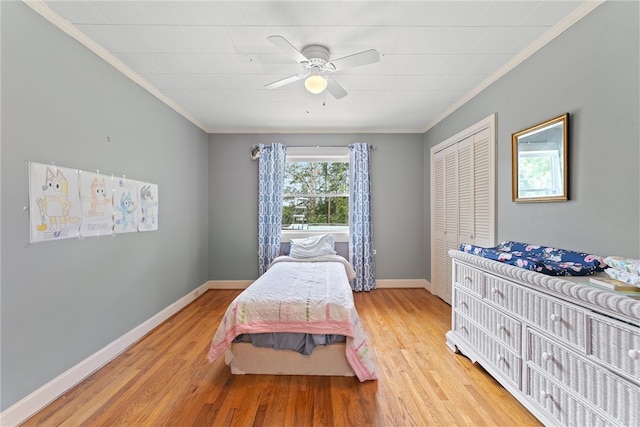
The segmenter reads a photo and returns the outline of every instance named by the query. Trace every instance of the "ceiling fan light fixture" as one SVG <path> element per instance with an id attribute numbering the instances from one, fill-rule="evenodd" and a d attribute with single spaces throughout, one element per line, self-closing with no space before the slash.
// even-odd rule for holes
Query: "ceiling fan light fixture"
<path id="1" fill-rule="evenodd" d="M 311 93 L 316 94 L 320 94 L 326 89 L 328 84 L 327 80 L 323 75 L 314 74 L 305 79 L 304 84 L 306 89 Z"/>

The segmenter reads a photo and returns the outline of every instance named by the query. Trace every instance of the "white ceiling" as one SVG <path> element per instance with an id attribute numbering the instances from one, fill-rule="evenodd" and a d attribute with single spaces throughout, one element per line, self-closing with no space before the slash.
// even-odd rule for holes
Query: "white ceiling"
<path id="1" fill-rule="evenodd" d="M 28 1 L 27 3 L 207 132 L 424 132 L 459 106 L 594 8 L 599 1 L 329 1 L 56 1 Z M 281 35 L 300 50 L 308 44 L 321 44 L 329 47 L 332 59 L 374 48 L 381 54 L 380 62 L 336 73 L 334 77 L 349 95 L 337 101 L 327 92 L 314 96 L 305 90 L 301 81 L 276 89 L 264 89 L 266 84 L 301 72 L 301 65 L 266 39 L 271 35 Z"/>

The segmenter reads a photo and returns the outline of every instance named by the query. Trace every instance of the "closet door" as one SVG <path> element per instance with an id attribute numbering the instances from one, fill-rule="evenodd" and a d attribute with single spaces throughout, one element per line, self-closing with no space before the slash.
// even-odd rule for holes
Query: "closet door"
<path id="1" fill-rule="evenodd" d="M 490 117 L 431 149 L 431 227 L 431 276 L 432 292 L 450 304 L 452 297 L 452 263 L 447 251 L 458 248 L 462 242 L 487 247 L 495 246 L 495 132 L 495 117 Z"/>
<path id="2" fill-rule="evenodd" d="M 493 166 L 493 155 L 490 142 L 488 128 L 481 131 L 458 142 L 458 203 L 459 207 L 458 244 L 467 243 L 486 247 L 494 245 L 494 202 L 493 193 L 494 183 L 492 174 Z"/>
<path id="3" fill-rule="evenodd" d="M 475 221 L 475 209 L 474 186 L 475 179 L 474 168 L 474 158 L 473 135 L 457 143 L 458 149 L 458 203 L 459 209 L 458 213 L 459 217 L 458 232 L 458 243 L 474 243 Z"/>
<path id="4" fill-rule="evenodd" d="M 431 276 L 433 293 L 439 296 L 446 291 L 447 276 L 445 267 L 447 260 L 445 232 L 446 228 L 446 185 L 445 162 L 445 149 L 434 154 L 432 158 L 432 195 L 433 205 L 432 209 L 433 213 L 432 224 L 432 243 L 431 247 L 432 253 L 432 274 Z"/>
<path id="5" fill-rule="evenodd" d="M 458 148 L 455 144 L 438 153 L 434 157 L 434 199 L 436 212 L 434 226 L 434 253 L 432 258 L 437 266 L 433 279 L 435 294 L 447 302 L 451 304 L 452 282 L 452 262 L 448 254 L 449 249 L 458 249 Z"/>
<path id="6" fill-rule="evenodd" d="M 495 171 L 493 146 L 490 140 L 490 133 L 489 129 L 484 129 L 473 136 L 473 187 L 474 209 L 473 216 L 474 226 L 472 243 L 478 246 L 491 247 L 495 245 L 495 188 L 494 169 Z"/>

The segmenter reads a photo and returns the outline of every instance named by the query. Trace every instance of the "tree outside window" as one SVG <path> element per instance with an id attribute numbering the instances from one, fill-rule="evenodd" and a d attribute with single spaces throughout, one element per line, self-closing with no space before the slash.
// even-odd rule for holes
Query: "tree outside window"
<path id="1" fill-rule="evenodd" d="M 304 162 L 287 162 L 285 169 L 285 178 L 283 200 L 282 228 L 288 230 L 324 230 L 328 231 L 348 228 L 348 188 L 349 162 L 340 162 L 306 161 Z"/>

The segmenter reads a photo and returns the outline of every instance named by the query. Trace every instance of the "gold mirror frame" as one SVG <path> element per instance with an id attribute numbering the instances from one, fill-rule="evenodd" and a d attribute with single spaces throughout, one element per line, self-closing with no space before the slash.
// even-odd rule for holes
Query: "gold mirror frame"
<path id="1" fill-rule="evenodd" d="M 514 202 L 543 202 L 564 201 L 568 200 L 568 121 L 569 113 L 559 116 L 513 134 L 512 135 L 512 194 Z"/>

